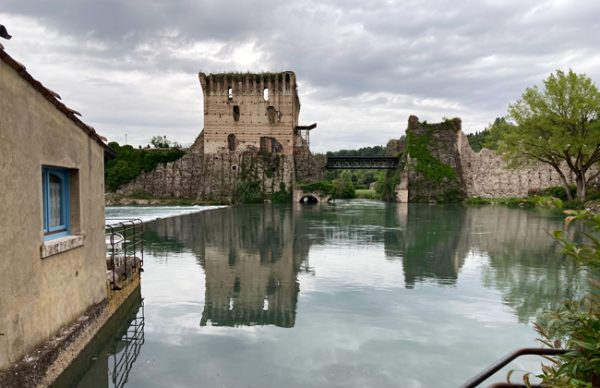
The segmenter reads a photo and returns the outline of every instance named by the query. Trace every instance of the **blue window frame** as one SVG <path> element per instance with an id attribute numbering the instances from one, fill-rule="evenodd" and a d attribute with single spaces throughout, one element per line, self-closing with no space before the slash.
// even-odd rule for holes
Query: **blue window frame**
<path id="1" fill-rule="evenodd" d="M 70 195 L 69 180 L 69 171 L 65 169 L 50 167 L 42 167 L 43 206 L 43 220 L 44 240 L 48 240 L 64 236 L 69 234 L 70 221 L 70 208 L 69 199 Z"/>

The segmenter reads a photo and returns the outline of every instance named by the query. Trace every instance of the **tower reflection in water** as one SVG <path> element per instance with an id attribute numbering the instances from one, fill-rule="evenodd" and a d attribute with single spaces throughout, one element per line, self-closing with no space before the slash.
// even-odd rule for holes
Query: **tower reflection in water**
<path id="1" fill-rule="evenodd" d="M 204 248 L 200 263 L 204 267 L 206 279 L 205 303 L 200 326 L 225 326 L 270 325 L 288 328 L 295 326 L 296 310 L 299 288 L 297 278 L 301 260 L 294 259 L 294 248 L 292 215 L 289 209 L 263 206 L 257 206 L 244 211 L 228 209 L 222 212 L 223 216 L 216 220 L 212 220 L 212 227 L 204 236 Z"/>
<path id="2" fill-rule="evenodd" d="M 170 254 L 187 249 L 192 251 L 205 274 L 204 306 L 200 326 L 223 326 L 228 327 L 262 325 L 273 325 L 287 328 L 294 327 L 299 290 L 298 273 L 314 274 L 314 269 L 308 264 L 308 254 L 312 240 L 322 241 L 319 237 L 311 236 L 307 228 L 304 212 L 295 213 L 290 206 L 275 206 L 268 204 L 258 204 L 233 207 L 170 218 L 147 224 L 145 231 L 145 248 L 149 254 L 167 261 Z"/>
<path id="3" fill-rule="evenodd" d="M 138 288 L 125 304 L 98 334 L 95 338 L 83 351 L 78 357 L 63 373 L 52 386 L 56 388 L 68 387 L 89 388 L 124 387 L 128 381 L 129 375 L 139 355 L 145 341 L 144 332 L 145 321 L 144 310 L 144 303 Z"/>

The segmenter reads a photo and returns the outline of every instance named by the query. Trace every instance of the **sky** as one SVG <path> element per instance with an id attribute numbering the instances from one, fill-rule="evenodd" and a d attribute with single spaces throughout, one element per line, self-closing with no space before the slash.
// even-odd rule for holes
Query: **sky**
<path id="1" fill-rule="evenodd" d="M 311 149 L 316 152 L 381 145 L 404 134 L 410 114 L 433 123 L 449 117 L 461 117 L 465 133 L 482 130 L 496 118 L 507 114 L 508 105 L 516 101 L 528 86 L 539 85 L 557 68 L 586 74 L 600 85 L 600 1 L 596 0 L 359 0 L 289 0 L 285 1 L 197 0 L 0 0 L 0 21 L 14 38 L 0 41 L 10 55 L 25 65 L 33 77 L 60 94 L 65 105 L 83 114 L 82 119 L 111 141 L 145 146 L 154 135 L 163 135 L 184 145 L 191 144 L 203 128 L 202 93 L 197 76 L 198 72 L 247 71 L 254 72 L 291 70 L 296 73 L 301 104 L 300 125 L 319 124 L 311 134 Z"/>

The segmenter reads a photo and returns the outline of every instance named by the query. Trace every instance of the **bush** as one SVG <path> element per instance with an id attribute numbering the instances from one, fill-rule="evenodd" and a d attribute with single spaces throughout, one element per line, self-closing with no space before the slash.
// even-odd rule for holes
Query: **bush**
<path id="1" fill-rule="evenodd" d="M 540 190 L 530 190 L 529 195 L 538 195 L 549 196 L 561 199 L 563 201 L 568 201 L 567 191 L 564 186 L 555 186 L 547 188 Z M 569 190 L 573 198 L 577 197 L 576 196 L 576 186 L 569 186 Z"/>
<path id="2" fill-rule="evenodd" d="M 567 211 L 566 226 L 576 220 L 582 222 L 588 226 L 590 232 L 584 233 L 584 243 L 576 244 L 568 239 L 564 231 L 554 231 L 554 239 L 562 245 L 565 254 L 590 269 L 590 283 L 593 289 L 588 295 L 579 300 L 565 302 L 560 308 L 544 313 L 535 326 L 540 336 L 539 342 L 550 348 L 570 349 L 574 351 L 552 358 L 553 364 L 542 367 L 542 374 L 537 377 L 542 378 L 544 386 L 561 387 L 595 387 L 600 385 L 600 283 L 596 277 L 600 268 L 600 241 L 597 236 L 600 231 L 600 216 L 584 211 Z"/>
<path id="3" fill-rule="evenodd" d="M 541 208 L 549 208 L 562 209 L 563 207 L 563 201 L 560 199 L 555 197 L 549 196 L 543 196 L 539 195 L 541 196 L 535 196 L 533 197 L 533 201 L 535 206 Z"/>

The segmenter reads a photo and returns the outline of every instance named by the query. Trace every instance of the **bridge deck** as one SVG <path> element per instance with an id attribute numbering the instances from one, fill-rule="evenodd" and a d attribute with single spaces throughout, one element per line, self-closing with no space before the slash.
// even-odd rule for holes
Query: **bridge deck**
<path id="1" fill-rule="evenodd" d="M 399 158 L 395 157 L 381 156 L 329 156 L 327 158 L 326 169 L 393 169 L 398 168 Z"/>

